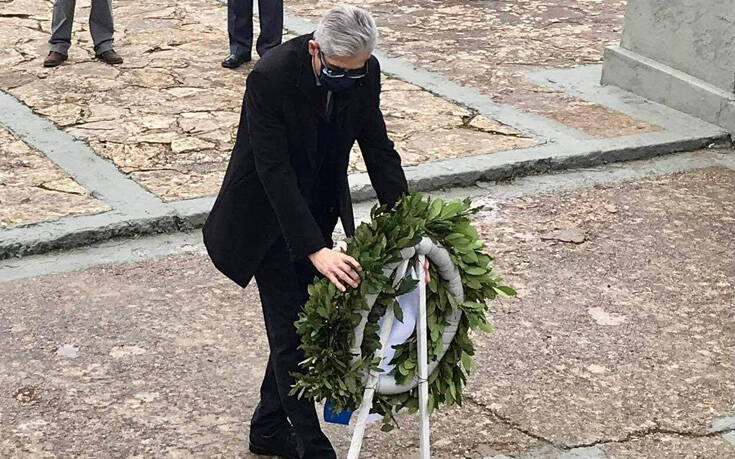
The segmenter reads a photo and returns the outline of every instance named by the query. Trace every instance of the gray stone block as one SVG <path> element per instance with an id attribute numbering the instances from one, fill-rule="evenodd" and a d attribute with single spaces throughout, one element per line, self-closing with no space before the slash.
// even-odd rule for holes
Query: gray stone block
<path id="1" fill-rule="evenodd" d="M 719 126 L 731 133 L 735 133 L 735 125 L 732 121 L 732 113 L 735 108 L 735 95 L 726 92 L 707 82 L 651 59 L 620 47 L 608 47 L 605 52 L 605 62 L 601 80 L 602 84 L 617 86 L 646 98 L 692 115 Z"/>

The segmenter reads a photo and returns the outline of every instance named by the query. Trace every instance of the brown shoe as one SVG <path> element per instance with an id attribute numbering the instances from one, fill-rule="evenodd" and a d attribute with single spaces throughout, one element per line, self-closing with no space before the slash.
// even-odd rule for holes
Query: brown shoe
<path id="1" fill-rule="evenodd" d="M 114 65 L 121 64 L 123 61 L 122 57 L 116 53 L 114 49 L 111 49 L 95 56 L 97 58 L 110 65 Z"/>
<path id="2" fill-rule="evenodd" d="M 54 67 L 58 66 L 63 63 L 67 59 L 67 55 L 62 54 L 58 52 L 51 51 L 45 59 L 43 63 L 43 67 Z"/>

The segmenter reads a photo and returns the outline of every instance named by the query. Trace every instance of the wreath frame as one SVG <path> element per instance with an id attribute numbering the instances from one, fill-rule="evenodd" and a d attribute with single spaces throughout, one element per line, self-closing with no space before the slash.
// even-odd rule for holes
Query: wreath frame
<path id="1" fill-rule="evenodd" d="M 374 355 L 380 345 L 377 324 L 388 308 L 393 308 L 396 320 L 402 320 L 402 312 L 396 298 L 416 288 L 417 282 L 409 277 L 402 279 L 395 287 L 384 271 L 387 266 L 401 262 L 405 253 L 427 237 L 436 245 L 444 248 L 458 271 L 465 300 L 459 303 L 433 265 L 429 266 L 431 278 L 426 290 L 428 350 L 429 361 L 442 357 L 429 377 L 429 412 L 442 405 L 462 404 L 462 392 L 473 366 L 474 346 L 470 337 L 470 330 L 492 332 L 492 327 L 487 316 L 489 309 L 488 301 L 500 296 L 508 297 L 516 295 L 515 289 L 500 284 L 501 278 L 493 272 L 493 258 L 482 251 L 484 244 L 470 220 L 483 207 L 472 207 L 470 198 L 448 202 L 438 199 L 425 198 L 420 192 L 404 196 L 390 211 L 384 206 L 375 206 L 371 211 L 371 221 L 359 225 L 353 238 L 347 241 L 346 253 L 358 260 L 362 267 L 360 287 L 341 292 L 326 278 L 316 278 L 309 288 L 309 298 L 295 325 L 302 338 L 301 348 L 305 355 L 298 372 L 293 373 L 295 381 L 290 393 L 317 401 L 330 400 L 335 411 L 356 410 L 362 401 L 365 377 L 371 370 L 380 372 L 380 359 Z M 397 425 L 394 414 L 403 409 L 414 414 L 418 409 L 418 389 L 414 387 L 406 392 L 391 394 L 375 393 L 372 410 L 383 415 L 382 430 L 388 431 Z M 404 384 L 416 378 L 417 368 L 416 332 L 405 343 L 393 346 L 396 350 L 391 363 L 397 384 Z M 461 311 L 455 336 L 445 349 L 442 339 L 448 316 L 453 311 Z M 365 321 L 359 357 L 355 351 L 355 329 Z M 372 307 L 368 307 L 367 296 L 376 298 Z M 415 264 L 417 253 L 408 261 Z"/>

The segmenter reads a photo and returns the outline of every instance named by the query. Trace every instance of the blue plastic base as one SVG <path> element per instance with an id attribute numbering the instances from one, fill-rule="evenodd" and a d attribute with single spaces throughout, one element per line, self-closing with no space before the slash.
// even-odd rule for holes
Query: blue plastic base
<path id="1" fill-rule="evenodd" d="M 340 412 L 333 412 L 332 407 L 331 401 L 328 400 L 324 406 L 324 412 L 323 414 L 325 422 L 326 422 L 344 425 L 348 425 L 353 412 L 352 410 L 347 410 Z"/>

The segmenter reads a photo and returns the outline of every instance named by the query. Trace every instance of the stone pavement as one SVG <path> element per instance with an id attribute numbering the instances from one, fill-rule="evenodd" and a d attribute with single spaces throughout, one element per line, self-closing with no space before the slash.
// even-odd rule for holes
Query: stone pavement
<path id="1" fill-rule="evenodd" d="M 109 210 L 108 206 L 91 196 L 89 192 L 80 186 L 71 178 L 50 161 L 5 130 L 0 127 L 0 228 L 17 225 L 35 223 L 68 215 L 97 213 Z"/>
<path id="2" fill-rule="evenodd" d="M 47 50 L 52 1 L 0 0 L 0 46 L 9 51 L 0 58 L 0 124 L 24 142 L 59 165 L 75 181 L 110 210 L 92 217 L 82 201 L 68 203 L 50 214 L 40 213 L 32 219 L 13 219 L 0 234 L 0 258 L 90 243 L 107 237 L 175 230 L 200 225 L 210 207 L 227 163 L 236 130 L 246 74 L 252 64 L 232 72 L 218 66 L 226 45 L 225 5 L 216 0 L 115 1 L 116 46 L 126 60 L 120 67 L 105 66 L 93 59 L 87 21 L 90 0 L 79 0 L 69 61 L 57 69 L 44 69 L 40 64 Z M 378 20 L 384 38 L 377 53 L 385 73 L 382 103 L 390 136 L 396 143 L 413 190 L 428 190 L 549 171 L 647 157 L 728 142 L 728 136 L 719 128 L 613 88 L 599 87 L 599 66 L 586 64 L 599 62 L 604 45 L 618 40 L 623 1 L 570 2 L 535 1 L 449 4 L 428 0 L 417 3 L 374 1 L 367 4 Z M 313 21 L 334 2 L 296 2 L 288 2 L 284 40 L 315 29 Z M 352 194 L 357 201 L 374 196 L 357 147 L 350 161 Z M 64 152 L 47 140 L 51 136 L 64 144 Z M 89 165 L 90 153 L 106 160 Z M 23 209 L 8 209 L 3 212 L 17 216 Z M 110 190 L 105 183 L 119 184 Z"/>
<path id="3" fill-rule="evenodd" d="M 478 371 L 470 378 L 464 405 L 432 415 L 432 441 L 435 457 L 497 458 L 732 457 L 735 453 L 735 290 L 732 279 L 735 220 L 735 166 L 728 156 L 702 152 L 542 177 L 530 177 L 506 184 L 451 190 L 444 197 L 471 195 L 487 208 L 476 219 L 499 273 L 520 291 L 517 299 L 494 303 L 495 333 L 476 336 Z M 242 290 L 216 272 L 202 251 L 198 233 L 112 243 L 71 252 L 0 262 L 0 277 L 8 273 L 0 291 L 0 350 L 0 388 L 0 457 L 247 457 L 243 441 L 263 371 L 262 350 L 266 344 L 255 286 Z M 400 416 L 402 429 L 386 434 L 369 427 L 363 458 L 416 458 L 415 417 Z M 349 429 L 330 425 L 325 429 L 342 455 L 349 445 Z M 360 203 L 356 211 L 363 216 L 370 203 Z"/>
<path id="4" fill-rule="evenodd" d="M 235 72 L 222 69 L 219 63 L 226 48 L 226 7 L 213 0 L 190 0 L 165 4 L 158 1 L 116 2 L 114 12 L 117 23 L 116 46 L 126 60 L 120 67 L 104 66 L 93 60 L 87 23 L 89 2 L 79 2 L 70 61 L 59 68 L 45 69 L 39 65 L 47 50 L 48 31 L 51 17 L 51 4 L 14 0 L 5 9 L 11 17 L 0 18 L 3 33 L 0 37 L 0 46 L 11 51 L 0 77 L 0 89 L 5 90 L 74 136 L 87 142 L 98 154 L 113 161 L 122 172 L 167 201 L 215 194 L 221 182 L 237 129 L 246 73 L 254 64 L 249 64 Z M 383 104 L 390 132 L 407 165 L 441 159 L 491 153 L 536 145 L 536 141 L 518 136 L 518 132 L 404 82 L 389 79 L 385 84 Z M 351 171 L 366 171 L 356 148 L 351 163 Z M 294 37 L 286 33 L 284 41 Z"/>

